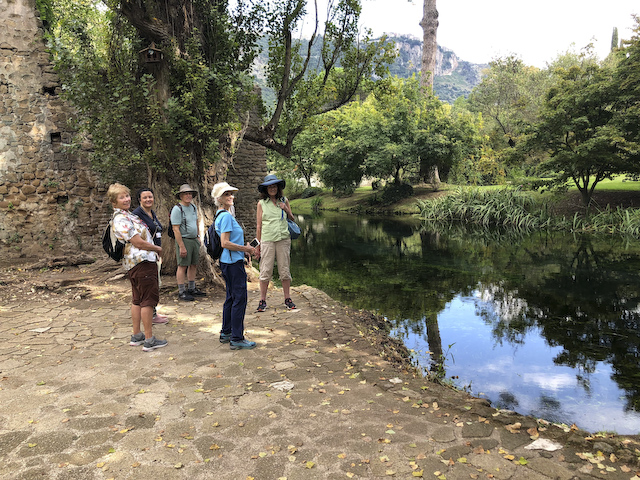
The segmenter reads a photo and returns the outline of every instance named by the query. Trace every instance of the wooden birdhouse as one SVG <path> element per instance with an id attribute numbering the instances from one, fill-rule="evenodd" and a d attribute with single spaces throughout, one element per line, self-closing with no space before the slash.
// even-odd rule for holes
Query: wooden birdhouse
<path id="1" fill-rule="evenodd" d="M 158 63 L 162 61 L 163 57 L 162 51 L 156 47 L 153 41 L 150 46 L 144 49 L 139 52 L 141 59 L 144 63 Z"/>

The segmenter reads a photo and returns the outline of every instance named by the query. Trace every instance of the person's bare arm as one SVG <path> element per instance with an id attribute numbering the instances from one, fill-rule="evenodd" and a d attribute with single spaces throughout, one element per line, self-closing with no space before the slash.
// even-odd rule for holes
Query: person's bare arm
<path id="1" fill-rule="evenodd" d="M 130 239 L 130 243 L 135 247 L 141 250 L 151 251 L 160 254 L 162 253 L 162 247 L 156 245 L 152 243 L 146 241 L 142 239 L 138 234 Z"/>

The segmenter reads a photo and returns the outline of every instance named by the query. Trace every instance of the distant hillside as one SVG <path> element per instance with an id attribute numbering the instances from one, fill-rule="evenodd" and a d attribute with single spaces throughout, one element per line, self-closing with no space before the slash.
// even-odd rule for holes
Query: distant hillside
<path id="1" fill-rule="evenodd" d="M 474 87 L 481 82 L 482 70 L 489 66 L 485 64 L 473 64 L 459 59 L 453 51 L 439 45 L 436 61 L 436 71 L 434 81 L 434 90 L 440 100 L 452 103 L 458 98 L 462 96 L 466 98 Z M 408 35 L 395 35 L 391 34 L 388 38 L 396 43 L 398 54 L 396 61 L 389 68 L 391 75 L 403 78 L 408 78 L 420 71 L 421 62 L 422 40 Z M 266 105 L 273 105 L 275 101 L 275 96 L 272 90 L 266 87 L 264 70 L 268 60 L 266 40 L 264 41 L 262 52 L 256 60 L 254 67 L 254 77 L 257 84 L 262 88 L 263 96 Z M 312 51 L 313 58 L 309 65 L 317 65 L 319 61 L 319 49 L 315 47 Z"/>
<path id="2" fill-rule="evenodd" d="M 452 104 L 459 96 L 467 97 L 473 88 L 480 83 L 482 76 L 482 71 L 489 66 L 485 64 L 473 64 L 459 59 L 453 51 L 439 45 L 436 61 L 436 69 L 434 81 L 434 91 L 441 100 Z M 422 48 L 422 40 L 415 37 L 404 35 L 398 36 L 392 36 L 388 38 L 396 43 L 398 51 L 398 57 L 390 69 L 391 74 L 405 79 L 420 72 Z"/>

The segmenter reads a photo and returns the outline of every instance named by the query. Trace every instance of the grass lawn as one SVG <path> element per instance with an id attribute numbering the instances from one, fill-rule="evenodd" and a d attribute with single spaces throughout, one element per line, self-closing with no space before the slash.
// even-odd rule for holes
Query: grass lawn
<path id="1" fill-rule="evenodd" d="M 626 176 L 622 175 L 616 177 L 612 180 L 608 180 L 606 179 L 598 183 L 596 187 L 596 191 L 640 191 L 640 181 L 628 180 Z M 576 190 L 578 189 L 574 186 L 569 190 Z"/>
<path id="2" fill-rule="evenodd" d="M 296 199 L 291 201 L 291 206 L 295 213 L 306 214 L 312 213 L 312 203 L 321 200 L 320 210 L 351 211 L 358 210 L 364 213 L 381 213 L 418 214 L 417 200 L 434 198 L 455 190 L 458 186 L 443 184 L 436 193 L 429 185 L 420 185 L 414 186 L 414 196 L 402 200 L 393 205 L 381 206 L 372 201 L 377 196 L 381 194 L 379 190 L 375 191 L 369 186 L 358 187 L 352 196 L 344 197 L 336 197 L 329 191 L 325 191 L 314 197 L 303 199 Z M 640 192 L 640 181 L 627 180 L 626 175 L 616 176 L 613 180 L 604 180 L 598 183 L 595 193 L 609 194 L 629 192 Z M 484 189 L 498 189 L 505 188 L 505 185 L 496 186 L 474 187 Z M 573 197 L 578 192 L 577 188 L 573 186 L 568 189 Z M 545 192 L 543 196 L 549 196 L 549 192 Z"/>

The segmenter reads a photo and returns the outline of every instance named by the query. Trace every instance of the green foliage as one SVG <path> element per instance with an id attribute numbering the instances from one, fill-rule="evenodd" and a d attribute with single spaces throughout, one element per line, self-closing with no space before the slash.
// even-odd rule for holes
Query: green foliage
<path id="1" fill-rule="evenodd" d="M 275 131 L 273 142 L 266 142 L 267 146 L 287 157 L 291 155 L 294 140 L 316 117 L 345 105 L 358 93 L 369 89 L 373 77 L 383 77 L 386 73 L 388 64 L 395 56 L 394 46 L 383 37 L 372 41 L 370 31 L 362 32 L 358 26 L 361 9 L 360 0 L 344 0 L 333 2 L 327 10 L 328 17 L 322 34 L 318 35 L 317 26 L 308 42 L 294 42 L 293 33 L 300 28 L 305 17 L 307 0 L 277 2 L 266 7 L 265 33 L 268 38 L 269 59 L 266 68 L 266 82 L 268 87 L 277 93 L 275 105 L 266 132 Z M 245 134 L 251 140 L 262 141 L 261 134 L 250 130 Z"/>
<path id="2" fill-rule="evenodd" d="M 394 182 L 387 185 L 383 190 L 381 196 L 381 203 L 384 205 L 389 205 L 397 202 L 403 199 L 408 198 L 414 195 L 414 190 L 412 186 L 406 183 L 396 183 Z"/>
<path id="3" fill-rule="evenodd" d="M 311 207 L 314 212 L 318 211 L 322 206 L 323 204 L 323 198 L 318 196 L 317 196 L 312 199 L 311 203 Z"/>
<path id="4" fill-rule="evenodd" d="M 420 217 L 425 220 L 440 222 L 460 221 L 485 227 L 493 226 L 502 227 L 509 227 L 522 230 L 528 230 L 549 227 L 551 220 L 546 203 L 538 204 L 529 193 L 518 190 L 504 188 L 499 190 L 458 189 L 455 194 L 447 195 L 434 200 L 426 201 L 419 200 Z"/>
<path id="5" fill-rule="evenodd" d="M 616 124 L 624 137 L 624 142 L 621 147 L 630 160 L 635 163 L 640 163 L 640 17 L 635 16 L 636 22 L 632 38 L 627 42 L 626 47 L 617 52 L 616 57 L 618 61 L 614 76 L 614 87 L 618 93 L 614 105 L 616 110 L 619 114 L 616 119 Z"/>
<path id="6" fill-rule="evenodd" d="M 548 92 L 541 115 L 541 120 L 534 128 L 534 132 L 527 141 L 527 147 L 548 152 L 549 157 L 542 166 L 555 174 L 552 180 L 553 185 L 563 186 L 569 181 L 575 184 L 581 193 L 584 205 L 589 205 L 593 191 L 598 183 L 614 174 L 634 170 L 634 166 L 627 162 L 621 146 L 624 142 L 623 134 L 616 124 L 616 112 L 612 107 L 616 94 L 616 90 L 612 81 L 613 71 L 608 67 L 601 67 L 596 64 L 588 63 L 581 66 L 573 66 L 567 70 L 558 70 L 559 81 Z"/>
<path id="7" fill-rule="evenodd" d="M 520 188 L 504 188 L 497 190 L 487 190 L 460 188 L 456 192 L 433 200 L 417 200 L 421 219 L 439 224 L 454 222 L 485 227 L 500 227 L 526 232 L 534 230 L 561 230 L 579 233 L 619 234 L 634 237 L 640 236 L 640 209 L 624 209 L 619 207 L 614 210 L 608 208 L 585 216 L 576 214 L 570 218 L 551 214 L 553 204 L 547 200 L 537 199 L 530 193 L 524 191 Z"/>
<path id="8" fill-rule="evenodd" d="M 540 101 L 550 82 L 549 73 L 525 65 L 522 60 L 514 56 L 493 59 L 485 76 L 469 97 L 470 108 L 477 112 L 481 112 L 486 122 L 485 127 L 485 132 L 491 140 L 491 147 L 497 151 L 516 145 L 521 137 L 526 126 L 536 121 L 540 105 Z"/>
<path id="9" fill-rule="evenodd" d="M 314 197 L 319 194 L 322 193 L 322 189 L 319 187 L 309 187 L 305 189 L 304 189 L 300 196 L 300 198 L 309 198 Z"/>
<path id="10" fill-rule="evenodd" d="M 233 124 L 242 91 L 250 90 L 243 73 L 255 54 L 246 42 L 252 39 L 236 24 L 233 28 L 225 8 L 203 1 L 198 4 L 199 24 L 206 26 L 203 30 L 193 29 L 184 33 L 184 38 L 174 38 L 174 44 L 158 45 L 163 53 L 163 62 L 147 65 L 139 54 L 148 44 L 124 15 L 125 10 L 110 4 L 108 10 L 91 1 L 52 0 L 57 17 L 52 32 L 50 48 L 67 97 L 79 111 L 77 128 L 82 137 L 90 137 L 94 150 L 92 157 L 95 166 L 109 180 L 117 179 L 129 183 L 143 175 L 145 179 L 150 171 L 170 177 L 188 178 L 200 174 L 219 158 L 220 139 L 239 126 Z"/>

